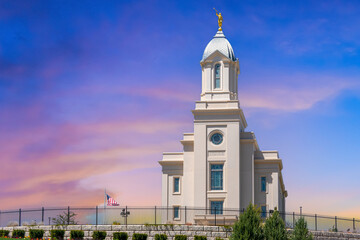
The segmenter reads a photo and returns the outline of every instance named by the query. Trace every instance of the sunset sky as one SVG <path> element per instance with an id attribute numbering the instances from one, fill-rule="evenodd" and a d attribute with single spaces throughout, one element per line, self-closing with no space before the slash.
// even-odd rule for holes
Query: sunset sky
<path id="1" fill-rule="evenodd" d="M 182 151 L 180 141 L 183 132 L 192 132 L 194 102 L 200 99 L 201 83 L 200 61 L 205 47 L 217 31 L 217 20 L 213 6 L 223 14 L 223 30 L 240 62 L 239 89 L 240 104 L 244 111 L 248 124 L 247 131 L 254 131 L 261 150 L 279 150 L 284 165 L 283 176 L 289 195 L 287 199 L 287 211 L 298 211 L 301 205 L 304 212 L 360 218 L 360 1 L 354 1 L 130 1 L 25 1 L 7 0 L 0 3 L 0 210 L 46 206 L 93 206 L 101 204 L 104 198 L 104 189 L 122 205 L 135 206 L 161 206 L 161 169 L 158 163 L 163 152 Z"/>

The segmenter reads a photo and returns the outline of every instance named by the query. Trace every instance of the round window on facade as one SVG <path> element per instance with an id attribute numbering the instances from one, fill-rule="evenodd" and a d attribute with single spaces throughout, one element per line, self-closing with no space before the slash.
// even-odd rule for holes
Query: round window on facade
<path id="1" fill-rule="evenodd" d="M 211 142 L 216 145 L 218 145 L 222 143 L 223 139 L 223 135 L 220 133 L 214 133 L 211 137 Z"/>

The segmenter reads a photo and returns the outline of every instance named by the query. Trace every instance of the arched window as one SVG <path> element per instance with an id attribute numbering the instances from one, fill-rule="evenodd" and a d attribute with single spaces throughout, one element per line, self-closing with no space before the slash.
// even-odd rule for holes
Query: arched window
<path id="1" fill-rule="evenodd" d="M 220 88 L 220 64 L 216 64 L 215 67 L 215 84 L 214 82 L 215 88 Z"/>

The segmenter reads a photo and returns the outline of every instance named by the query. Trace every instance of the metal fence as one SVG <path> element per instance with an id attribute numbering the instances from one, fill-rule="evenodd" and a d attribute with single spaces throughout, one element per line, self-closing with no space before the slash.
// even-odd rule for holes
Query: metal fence
<path id="1" fill-rule="evenodd" d="M 215 209 L 205 208 L 183 207 L 172 208 L 153 206 L 155 207 L 97 207 L 67 207 L 28 209 L 6 210 L 0 211 L 0 227 L 12 225 L 54 225 L 61 214 L 64 224 L 75 224 L 98 225 L 118 224 L 125 225 L 148 224 L 186 224 L 209 225 L 229 225 L 243 213 L 245 209 Z M 287 228 L 293 228 L 297 220 L 302 217 L 306 220 L 310 230 L 327 230 L 343 232 L 356 232 L 360 227 L 360 219 L 350 218 L 346 218 L 335 216 L 328 216 L 313 214 L 301 214 L 293 212 L 280 212 L 280 216 L 284 219 Z M 269 216 L 273 212 L 262 212 L 261 215 L 263 219 Z M 70 216 L 75 213 L 74 217 Z"/>

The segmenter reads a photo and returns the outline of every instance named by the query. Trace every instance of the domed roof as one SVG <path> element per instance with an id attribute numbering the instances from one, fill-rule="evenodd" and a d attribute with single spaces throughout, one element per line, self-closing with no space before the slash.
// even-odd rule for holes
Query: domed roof
<path id="1" fill-rule="evenodd" d="M 204 51 L 203 56 L 201 61 L 205 60 L 205 59 L 217 50 L 219 51 L 231 60 L 236 61 L 236 60 L 233 49 L 229 42 L 224 35 L 222 31 L 217 31 L 217 32 L 213 39 L 209 42 Z"/>

